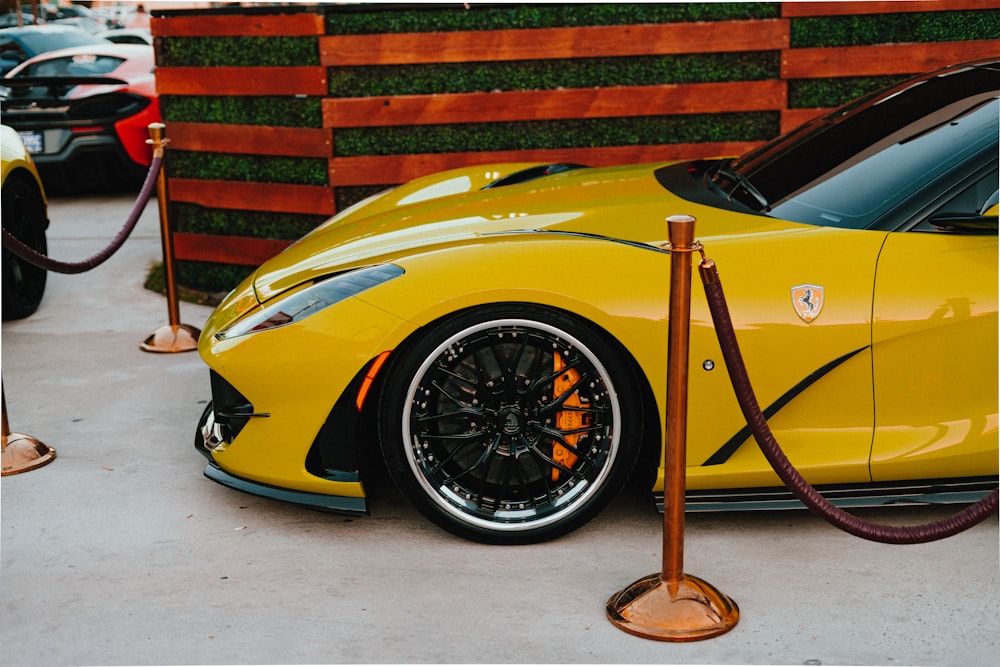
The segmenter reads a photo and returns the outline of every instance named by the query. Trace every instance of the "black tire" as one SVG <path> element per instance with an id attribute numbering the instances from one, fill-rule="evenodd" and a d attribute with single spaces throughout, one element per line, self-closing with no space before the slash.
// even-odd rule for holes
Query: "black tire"
<path id="1" fill-rule="evenodd" d="M 12 173 L 4 184 L 2 194 L 2 227 L 31 249 L 43 255 L 47 254 L 46 229 L 48 225 L 46 204 L 40 191 L 32 179 Z M 18 257 L 4 248 L 2 252 L 2 320 L 21 319 L 34 313 L 39 306 L 44 294 L 47 276 L 46 270 Z"/>
<path id="2" fill-rule="evenodd" d="M 609 343 L 588 324 L 571 315 L 533 305 L 508 304 L 476 308 L 448 317 L 422 332 L 417 340 L 395 352 L 380 403 L 380 443 L 390 476 L 415 507 L 437 525 L 463 538 L 494 544 L 538 543 L 568 533 L 595 517 L 623 487 L 638 456 L 642 410 L 632 364 L 617 344 Z"/>

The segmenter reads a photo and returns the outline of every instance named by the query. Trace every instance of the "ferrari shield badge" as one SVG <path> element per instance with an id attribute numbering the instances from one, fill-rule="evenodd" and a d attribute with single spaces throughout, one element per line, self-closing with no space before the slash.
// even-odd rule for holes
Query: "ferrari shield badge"
<path id="1" fill-rule="evenodd" d="M 824 287 L 813 285 L 801 285 L 792 288 L 791 292 L 792 300 L 795 311 L 800 318 L 807 323 L 810 323 L 818 317 L 824 305 Z"/>

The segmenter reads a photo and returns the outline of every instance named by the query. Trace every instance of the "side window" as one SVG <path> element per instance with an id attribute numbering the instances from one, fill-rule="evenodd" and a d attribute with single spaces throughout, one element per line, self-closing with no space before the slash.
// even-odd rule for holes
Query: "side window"
<path id="1" fill-rule="evenodd" d="M 0 37 L 0 59 L 8 62 L 5 66 L 11 66 L 11 63 L 20 63 L 27 59 L 27 55 L 19 44 L 9 37 Z"/>
<path id="2" fill-rule="evenodd" d="M 956 233 L 997 234 L 997 222 L 995 209 L 998 189 L 998 169 L 993 169 L 985 175 L 938 205 L 925 219 L 912 228 L 913 231 Z M 987 215 L 992 215 L 992 223 L 982 218 Z"/>

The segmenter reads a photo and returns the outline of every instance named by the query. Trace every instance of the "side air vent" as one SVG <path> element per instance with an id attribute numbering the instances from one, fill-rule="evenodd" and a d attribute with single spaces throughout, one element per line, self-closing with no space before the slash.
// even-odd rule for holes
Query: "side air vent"
<path id="1" fill-rule="evenodd" d="M 550 175 L 578 169 L 587 168 L 587 166 L 573 163 L 553 163 L 555 164 L 544 165 L 533 167 L 516 172 L 498 180 L 484 187 L 483 190 L 488 189 L 519 184 Z"/>

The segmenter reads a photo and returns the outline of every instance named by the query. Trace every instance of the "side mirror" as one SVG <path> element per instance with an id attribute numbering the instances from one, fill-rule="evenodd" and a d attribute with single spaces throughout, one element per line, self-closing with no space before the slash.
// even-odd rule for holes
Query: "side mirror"
<path id="1" fill-rule="evenodd" d="M 938 213 L 930 219 L 930 224 L 937 229 L 953 233 L 962 234 L 998 236 L 998 215 L 981 215 L 965 213 Z M 994 213 L 995 207 L 986 213 Z"/>

